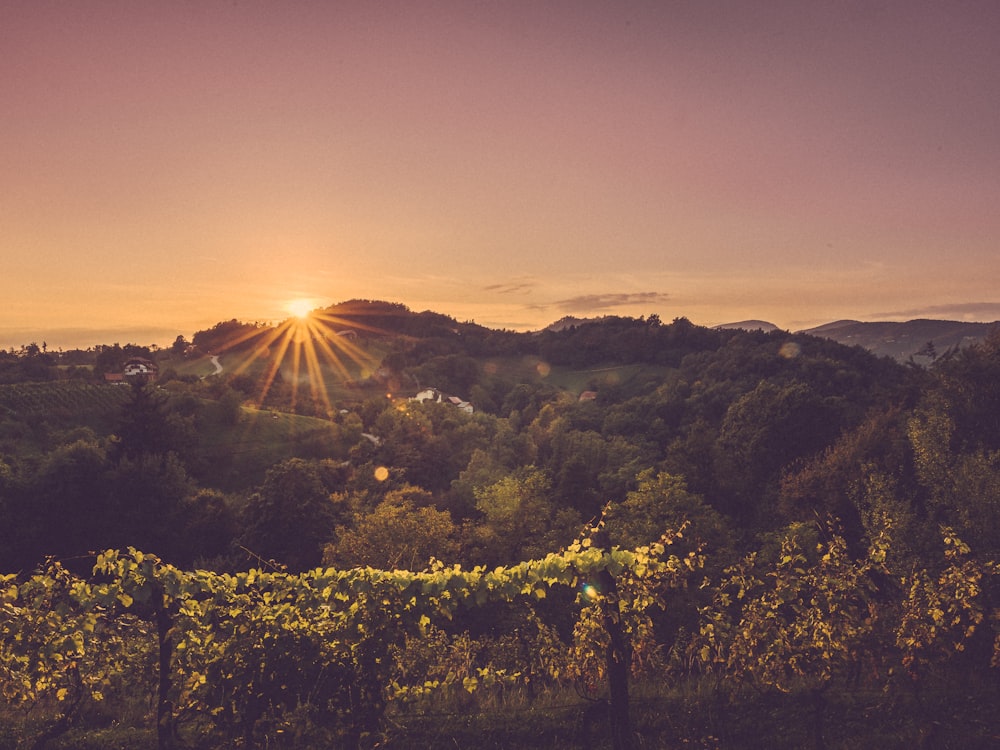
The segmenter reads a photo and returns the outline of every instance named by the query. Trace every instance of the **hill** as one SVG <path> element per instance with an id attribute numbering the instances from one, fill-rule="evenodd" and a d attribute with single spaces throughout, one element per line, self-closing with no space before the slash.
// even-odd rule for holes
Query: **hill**
<path id="1" fill-rule="evenodd" d="M 899 362 L 915 361 L 919 364 L 928 364 L 943 353 L 981 341 L 999 322 L 991 323 L 919 319 L 903 322 L 865 322 L 843 319 L 796 332 L 828 339 L 849 346 L 860 346 L 878 356 L 887 356 Z M 739 331 L 772 333 L 781 330 L 778 326 L 767 321 L 753 319 L 717 325 L 712 328 L 718 331 Z M 563 318 L 545 327 L 544 332 L 558 332 L 600 321 L 599 318 L 582 319 L 569 316 Z"/>
<path id="2" fill-rule="evenodd" d="M 718 330 L 737 330 L 770 332 L 779 330 L 778 326 L 769 322 L 758 320 L 749 320 L 745 321 L 721 324 L 714 327 Z"/>
<path id="3" fill-rule="evenodd" d="M 901 362 L 909 361 L 912 357 L 918 363 L 925 364 L 949 350 L 966 346 L 984 339 L 990 331 L 1000 323 L 965 322 L 942 320 L 917 319 L 905 322 L 861 322 L 853 320 L 841 320 L 799 332 L 834 340 L 841 344 L 860 346 L 880 356 L 887 356 Z"/>

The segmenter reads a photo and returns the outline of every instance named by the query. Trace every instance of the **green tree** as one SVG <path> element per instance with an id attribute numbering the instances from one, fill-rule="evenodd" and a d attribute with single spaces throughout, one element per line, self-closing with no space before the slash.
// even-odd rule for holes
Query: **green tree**
<path id="1" fill-rule="evenodd" d="M 182 533 L 178 543 L 177 558 L 178 564 L 188 567 L 198 564 L 199 568 L 207 563 L 227 565 L 233 554 L 233 546 L 238 533 L 238 516 L 233 499 L 216 490 L 202 488 L 189 493 L 181 502 L 179 511 L 182 525 Z"/>
<path id="2" fill-rule="evenodd" d="M 955 526 L 963 538 L 968 539 L 987 556 L 993 557 L 1000 553 L 1000 450 L 987 450 L 980 446 L 971 447 L 957 436 L 958 431 L 949 400 L 939 393 L 931 393 L 915 411 L 908 422 L 908 433 L 918 480 L 922 486 L 929 517 L 935 522 Z"/>
<path id="3" fill-rule="evenodd" d="M 182 422 L 170 412 L 166 395 L 144 383 L 137 382 L 131 385 L 130 399 L 123 407 L 115 431 L 118 441 L 112 451 L 112 460 L 135 459 L 145 455 L 163 456 L 170 452 L 183 453 L 190 435 Z"/>
<path id="4" fill-rule="evenodd" d="M 323 558 L 323 564 L 344 567 L 368 566 L 388 570 L 400 569 L 421 570 L 432 557 L 449 563 L 458 557 L 457 529 L 448 512 L 434 508 L 430 494 L 413 487 L 404 487 L 389 492 L 373 511 L 361 514 L 355 520 L 353 527 L 337 526 L 336 541 L 326 546 Z"/>
<path id="5" fill-rule="evenodd" d="M 781 469 L 795 460 L 809 456 L 821 450 L 840 433 L 841 423 L 834 405 L 805 383 L 798 382 L 785 385 L 765 379 L 730 405 L 720 428 L 717 449 L 716 471 L 724 477 L 724 484 L 736 503 L 733 510 L 743 513 L 753 510 L 753 505 L 760 505 L 760 494 L 776 492 Z"/>
<path id="6" fill-rule="evenodd" d="M 494 564 L 533 559 L 568 544 L 580 530 L 582 522 L 578 513 L 572 509 L 556 507 L 550 498 L 551 485 L 544 473 L 535 467 L 528 467 L 517 471 L 484 488 L 475 491 L 476 506 L 483 517 L 478 541 L 483 561 Z"/>
<path id="7" fill-rule="evenodd" d="M 982 341 L 977 344 L 940 357 L 933 367 L 936 389 L 942 393 L 948 404 L 955 426 L 955 447 L 964 452 L 981 448 L 987 450 L 1000 450 L 1000 420 L 996 420 L 996 414 L 1000 413 L 1000 325 Z"/>
<path id="8" fill-rule="evenodd" d="M 103 444 L 95 438 L 77 440 L 71 444 L 60 446 L 45 456 L 30 490 L 34 500 L 31 510 L 35 522 L 38 562 L 43 555 L 72 556 L 122 541 L 113 532 L 120 522 L 109 482 L 110 462 Z M 21 533 L 30 533 L 26 527 Z"/>
<path id="9" fill-rule="evenodd" d="M 257 492 L 251 495 L 244 510 L 242 544 L 255 554 L 287 566 L 290 571 L 303 571 L 320 565 L 325 544 L 331 540 L 336 522 L 347 520 L 339 517 L 337 507 L 331 500 L 331 488 L 325 485 L 318 463 L 293 457 L 267 470 L 264 482 Z"/>
<path id="10" fill-rule="evenodd" d="M 866 497 L 867 478 L 875 474 L 903 479 L 908 459 L 906 454 L 905 419 L 897 407 L 871 415 L 855 429 L 844 433 L 823 452 L 796 464 L 781 477 L 779 507 L 789 520 L 804 521 L 816 518 L 836 517 L 844 524 L 846 536 L 852 545 L 860 541 L 865 525 L 864 516 L 869 513 L 873 501 Z"/>
<path id="11" fill-rule="evenodd" d="M 187 341 L 182 334 L 178 334 L 173 343 L 171 344 L 170 351 L 172 355 L 179 357 L 184 355 L 191 343 Z"/>
<path id="12" fill-rule="evenodd" d="M 165 559 L 176 561 L 183 557 L 185 523 L 184 502 L 194 491 L 194 485 L 180 459 L 173 452 L 165 455 L 143 454 L 132 458 L 124 457 L 109 470 L 108 485 L 115 516 L 108 523 L 109 547 L 123 548 L 129 546 L 153 551 Z"/>
<path id="13" fill-rule="evenodd" d="M 219 398 L 216 405 L 216 413 L 221 423 L 225 425 L 234 425 L 239 422 L 242 412 L 242 405 L 244 398 L 240 392 L 227 387 Z"/>
<path id="14" fill-rule="evenodd" d="M 22 555 L 21 549 L 23 545 L 25 532 L 22 518 L 23 506 L 20 493 L 17 487 L 13 468 L 4 458 L 0 456 L 0 570 L 16 570 L 21 567 Z"/>
<path id="15" fill-rule="evenodd" d="M 636 478 L 638 486 L 627 494 L 623 502 L 609 505 L 606 521 L 612 543 L 628 549 L 657 542 L 667 530 L 677 529 L 687 522 L 685 537 L 707 545 L 707 549 L 716 551 L 727 544 L 729 534 L 724 518 L 704 502 L 701 496 L 689 492 L 684 478 L 646 468 Z"/>

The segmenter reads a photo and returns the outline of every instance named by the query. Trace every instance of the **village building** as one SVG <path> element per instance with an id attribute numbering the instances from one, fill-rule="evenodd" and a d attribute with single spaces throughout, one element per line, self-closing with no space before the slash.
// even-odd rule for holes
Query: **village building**
<path id="1" fill-rule="evenodd" d="M 448 403 L 467 413 L 474 413 L 474 408 L 472 404 L 456 396 L 448 396 L 444 394 L 436 388 L 429 388 L 421 391 L 409 400 L 422 403 L 428 401 L 432 401 L 436 403 Z"/>
<path id="2" fill-rule="evenodd" d="M 158 377 L 158 367 L 155 362 L 145 358 L 133 357 L 125 362 L 121 372 L 104 372 L 104 382 L 111 384 L 126 384 L 140 380 L 153 381 Z"/>

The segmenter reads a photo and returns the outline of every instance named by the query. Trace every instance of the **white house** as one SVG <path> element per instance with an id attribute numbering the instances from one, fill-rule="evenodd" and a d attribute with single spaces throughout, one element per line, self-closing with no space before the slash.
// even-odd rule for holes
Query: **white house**
<path id="1" fill-rule="evenodd" d="M 428 401 L 432 401 L 436 403 L 449 403 L 468 413 L 474 413 L 474 408 L 472 404 L 455 396 L 447 396 L 435 388 L 429 388 L 421 391 L 409 400 L 422 403 Z"/>

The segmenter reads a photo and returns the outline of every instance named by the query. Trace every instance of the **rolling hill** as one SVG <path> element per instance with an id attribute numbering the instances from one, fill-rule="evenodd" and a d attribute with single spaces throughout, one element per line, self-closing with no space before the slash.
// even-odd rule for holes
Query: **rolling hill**
<path id="1" fill-rule="evenodd" d="M 920 364 L 926 364 L 947 351 L 983 340 L 1000 322 L 987 323 L 921 319 L 902 322 L 863 322 L 852 320 L 837 321 L 799 332 L 833 340 L 846 345 L 858 345 L 880 356 L 886 356 L 905 362 L 911 359 Z"/>

